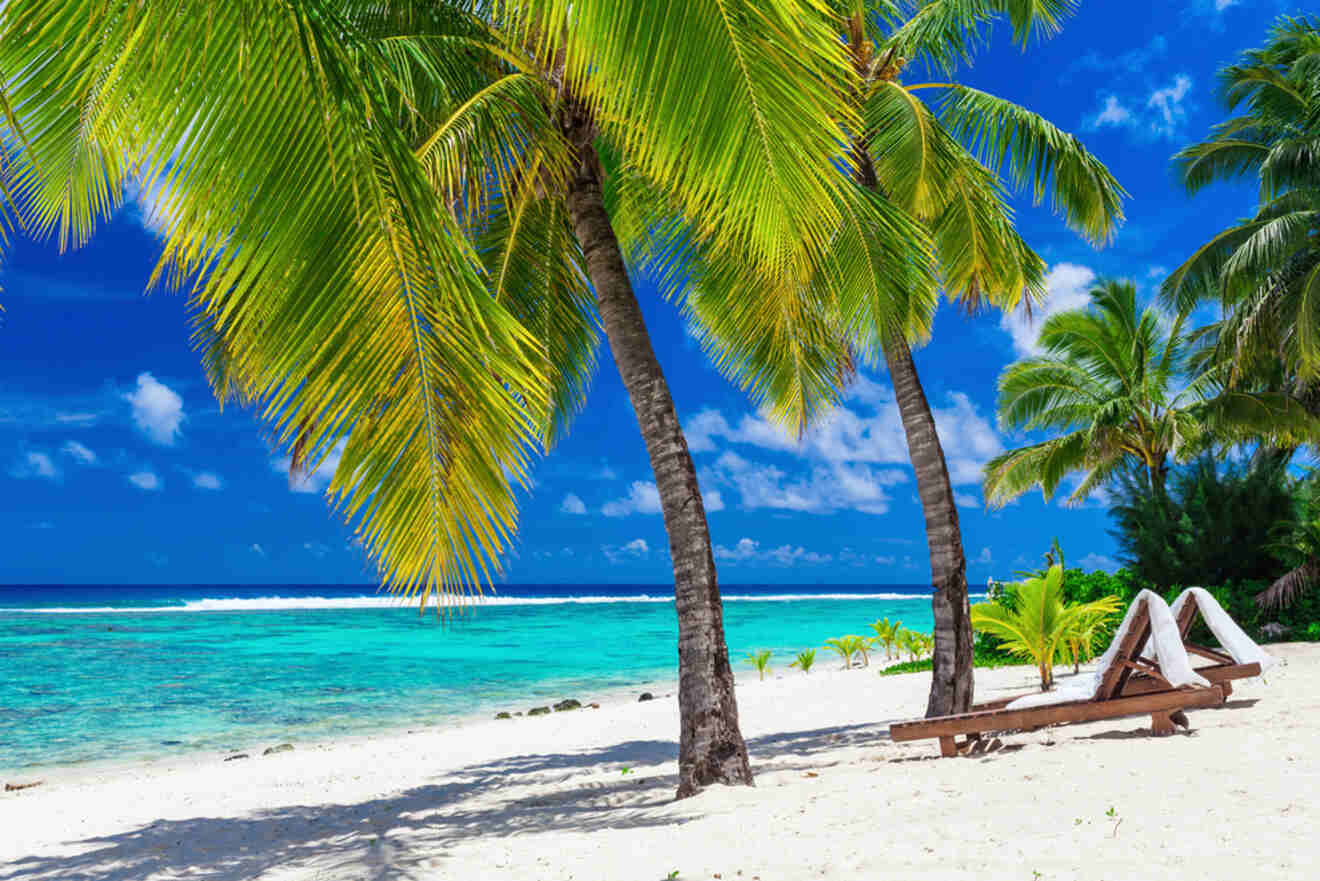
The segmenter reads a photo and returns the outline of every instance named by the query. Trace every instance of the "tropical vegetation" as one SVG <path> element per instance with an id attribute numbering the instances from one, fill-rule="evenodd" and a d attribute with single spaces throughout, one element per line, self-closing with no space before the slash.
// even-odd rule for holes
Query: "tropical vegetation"
<path id="1" fill-rule="evenodd" d="M 808 674 L 815 661 L 816 650 L 813 648 L 806 648 L 796 654 L 794 662 L 791 662 L 790 667 L 801 669 L 804 674 Z"/>
<path id="2" fill-rule="evenodd" d="M 763 649 L 747 653 L 746 661 L 749 663 L 757 670 L 760 680 L 764 680 L 765 673 L 769 666 L 769 662 L 772 656 L 772 651 L 767 649 Z"/>
<path id="3" fill-rule="evenodd" d="M 1075 662 L 1084 654 L 1089 656 L 1101 626 L 1116 615 L 1122 607 L 1117 597 L 1109 596 L 1086 603 L 1069 604 L 1065 602 L 1063 589 L 1064 571 L 1062 565 L 1053 565 L 1044 578 L 1033 577 L 1007 588 L 1002 601 L 975 604 L 971 610 L 974 627 L 998 638 L 1004 651 L 1012 655 L 1032 661 L 1038 669 L 1042 691 L 1053 687 L 1053 669 L 1058 657 L 1067 651 Z"/>

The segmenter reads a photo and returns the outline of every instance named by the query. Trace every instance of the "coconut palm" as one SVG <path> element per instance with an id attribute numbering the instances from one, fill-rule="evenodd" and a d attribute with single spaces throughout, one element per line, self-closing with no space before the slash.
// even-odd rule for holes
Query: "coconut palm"
<path id="1" fill-rule="evenodd" d="M 699 259 L 689 281 L 712 289 L 691 319 L 751 353 L 731 369 L 764 377 L 756 397 L 788 421 L 805 418 L 834 393 L 845 351 L 829 320 L 865 293 L 872 314 L 928 285 L 922 231 L 883 200 L 859 198 L 834 174 L 844 141 L 834 98 L 849 75 L 827 23 L 806 1 L 492 4 L 283 0 L 157 4 L 14 0 L 0 9 L 0 80 L 6 92 L 3 144 L 19 146 L 3 177 L 27 229 L 78 246 L 118 207 L 127 183 L 158 197 L 167 238 L 157 280 L 191 291 L 199 347 L 218 396 L 258 407 L 299 471 L 340 454 L 329 492 L 394 591 L 427 603 L 458 603 L 493 575 L 516 526 L 515 487 L 526 484 L 530 457 L 559 434 L 582 402 L 603 328 L 647 444 L 670 540 L 680 632 L 680 796 L 711 782 L 749 782 L 708 529 L 695 472 L 624 261 L 664 253 L 648 240 L 683 241 Z M 818 297 L 768 300 L 757 310 L 706 281 L 736 274 L 751 291 L 760 277 L 801 280 Z M 863 260 L 887 284 L 847 284 Z"/>
<path id="2" fill-rule="evenodd" d="M 1320 485 L 1313 476 L 1300 483 L 1293 502 L 1296 509 L 1292 520 L 1278 526 L 1279 538 L 1275 546 L 1276 551 L 1291 567 L 1288 572 L 1278 578 L 1264 591 L 1257 595 L 1256 601 L 1262 609 L 1287 608 L 1301 595 L 1313 589 L 1320 581 Z"/>
<path id="3" fill-rule="evenodd" d="M 1014 604 L 1012 608 L 993 602 L 979 603 L 972 606 L 971 614 L 974 626 L 1001 639 L 1005 650 L 1012 654 L 1033 661 L 1038 668 L 1042 692 L 1052 687 L 1054 659 L 1064 650 L 1073 634 L 1084 625 L 1093 627 L 1105 623 L 1119 611 L 1120 603 L 1117 597 L 1109 596 L 1089 603 L 1067 606 L 1063 598 L 1063 567 L 1054 565 L 1044 578 L 1031 578 L 1015 586 Z"/>
<path id="4" fill-rule="evenodd" d="M 863 652 L 865 643 L 862 637 L 855 635 L 848 635 L 841 637 L 827 639 L 824 646 L 833 650 L 844 660 L 845 669 L 851 669 L 853 656 Z"/>
<path id="5" fill-rule="evenodd" d="M 854 182 L 865 192 L 878 194 L 922 221 L 931 236 L 933 257 L 941 286 L 949 299 L 971 313 L 986 307 L 1013 309 L 1024 299 L 1043 297 L 1044 263 L 1016 233 L 1007 203 L 1008 185 L 1030 189 L 1037 202 L 1047 196 L 1069 225 L 1096 242 L 1108 238 L 1121 218 L 1121 188 L 1101 163 L 1076 139 L 1029 110 L 979 90 L 949 82 L 907 82 L 902 75 L 910 63 L 950 73 L 988 39 L 994 18 L 1006 15 L 1019 43 L 1055 31 L 1072 4 L 1064 0 L 939 0 L 909 4 L 836 0 L 832 5 L 846 58 L 854 73 L 853 89 L 840 92 L 839 117 L 848 131 Z M 933 416 L 913 359 L 911 346 L 927 337 L 938 299 L 919 292 L 911 298 L 908 325 L 896 328 L 890 317 L 859 308 L 848 313 L 850 338 L 865 358 L 885 361 L 892 382 L 925 515 L 933 586 L 934 656 L 928 716 L 966 711 L 972 703 L 972 637 L 968 614 L 966 565 L 955 498 Z"/>
<path id="6" fill-rule="evenodd" d="M 791 662 L 790 667 L 800 668 L 804 674 L 808 674 L 814 663 L 816 651 L 813 647 L 801 651 L 795 656 L 795 660 Z"/>
<path id="7" fill-rule="evenodd" d="M 1275 23 L 1265 47 L 1244 52 L 1238 63 L 1220 70 L 1220 98 L 1227 112 L 1245 111 L 1216 125 L 1211 138 L 1183 149 L 1175 156 L 1186 189 L 1193 194 L 1216 181 L 1251 179 L 1258 185 L 1259 203 L 1255 216 L 1219 233 L 1195 251 L 1161 286 L 1166 300 L 1185 312 L 1204 299 L 1217 299 L 1236 319 L 1233 334 L 1223 336 L 1234 358 L 1266 350 L 1283 355 L 1296 371 L 1314 379 L 1320 368 L 1320 272 L 1320 157 L 1314 147 L 1320 135 L 1320 81 L 1315 62 L 1320 49 L 1320 19 L 1283 17 Z"/>
<path id="8" fill-rule="evenodd" d="M 886 659 L 891 658 L 891 650 L 896 644 L 898 635 L 903 629 L 901 621 L 890 622 L 887 617 L 874 622 L 870 625 L 875 633 L 874 641 L 884 646 Z"/>
<path id="9" fill-rule="evenodd" d="M 1002 505 L 1037 485 L 1048 499 L 1068 474 L 1083 473 L 1068 501 L 1078 504 L 1126 467 L 1143 469 L 1153 493 L 1163 499 L 1171 457 L 1187 460 L 1214 442 L 1310 437 L 1315 433 L 1315 422 L 1298 402 L 1286 394 L 1225 389 L 1217 370 L 1186 377 L 1184 369 L 1188 348 L 1180 317 L 1166 327 L 1162 315 L 1152 308 L 1138 309 L 1132 282 L 1104 281 L 1092 290 L 1090 307 L 1053 314 L 1042 326 L 1038 343 L 1046 354 L 1017 361 L 1005 369 L 999 380 L 999 419 L 1005 427 L 1017 430 L 1063 432 L 1057 436 L 998 455 L 987 464 L 984 490 L 988 503 Z"/>
<path id="10" fill-rule="evenodd" d="M 760 681 L 763 680 L 772 654 L 771 650 L 758 650 L 753 652 L 749 652 L 745 660 L 749 663 L 753 665 L 758 672 Z"/>

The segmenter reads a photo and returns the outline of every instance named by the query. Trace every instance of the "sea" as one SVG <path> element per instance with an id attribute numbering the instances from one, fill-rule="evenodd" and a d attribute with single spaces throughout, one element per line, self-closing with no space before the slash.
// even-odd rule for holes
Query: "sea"
<path id="1" fill-rule="evenodd" d="M 0 585 L 0 773 L 88 762 L 153 760 L 195 753 L 218 753 L 274 743 L 316 741 L 395 730 L 450 725 L 501 711 L 518 711 L 570 697 L 584 702 L 628 693 L 650 683 L 677 683 L 676 618 L 668 586 L 506 585 L 458 613 L 440 617 L 367 586 L 81 585 Z M 784 674 L 797 651 L 815 646 L 820 667 L 840 663 L 822 644 L 830 636 L 871 633 L 869 623 L 881 618 L 900 619 L 910 630 L 931 630 L 930 586 L 840 586 L 724 585 L 726 635 L 734 667 L 746 676 L 748 652 L 771 649 L 771 671 Z"/>

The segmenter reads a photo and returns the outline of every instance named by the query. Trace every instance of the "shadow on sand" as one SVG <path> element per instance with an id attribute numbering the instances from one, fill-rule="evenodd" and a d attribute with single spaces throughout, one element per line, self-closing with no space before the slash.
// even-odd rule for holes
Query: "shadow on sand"
<path id="1" fill-rule="evenodd" d="M 671 740 L 627 741 L 592 751 L 526 754 L 460 768 L 431 783 L 385 797 L 349 804 L 300 805 L 260 811 L 237 817 L 201 817 L 158 821 L 123 833 L 68 843 L 80 851 L 74 855 L 25 857 L 0 868 L 0 881 L 136 881 L 184 877 L 201 881 L 245 881 L 280 868 L 306 864 L 308 877 L 380 881 L 442 877 L 446 849 L 473 838 L 492 839 L 559 830 L 586 833 L 598 830 L 667 825 L 684 822 L 683 815 L 669 810 L 677 783 L 676 774 L 596 780 L 538 795 L 519 794 L 524 784 L 562 782 L 598 765 L 643 766 L 677 762 L 677 744 Z M 773 757 L 776 772 L 817 766 L 800 762 L 828 749 L 888 743 L 887 722 L 781 733 L 749 740 L 748 745 L 756 766 Z"/>

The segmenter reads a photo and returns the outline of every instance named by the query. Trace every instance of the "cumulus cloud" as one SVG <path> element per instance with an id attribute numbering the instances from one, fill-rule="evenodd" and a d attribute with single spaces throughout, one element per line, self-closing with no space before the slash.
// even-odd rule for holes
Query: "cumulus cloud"
<path id="1" fill-rule="evenodd" d="M 55 480 L 59 478 L 60 472 L 48 454 L 34 451 L 26 453 L 20 463 L 12 472 L 13 476 L 21 478 L 41 478 Z"/>
<path id="2" fill-rule="evenodd" d="M 1133 115 L 1131 111 L 1121 103 L 1117 96 L 1111 94 L 1106 96 L 1101 110 L 1086 123 L 1086 127 L 1092 128 L 1113 127 L 1121 127 L 1127 125 L 1132 121 Z"/>
<path id="3" fill-rule="evenodd" d="M 1045 278 L 1047 294 L 1044 304 L 1032 307 L 1030 316 L 1022 309 L 1003 314 L 1000 320 L 1000 327 L 1011 335 L 1016 354 L 1020 357 L 1039 355 L 1042 351 L 1037 344 L 1040 327 L 1049 316 L 1059 312 L 1085 307 L 1090 303 L 1089 292 L 1098 278 L 1096 273 L 1088 267 L 1063 261 L 1051 267 Z"/>
<path id="4" fill-rule="evenodd" d="M 878 514 L 886 513 L 890 499 L 884 488 L 908 481 L 909 460 L 906 439 L 898 408 L 890 389 L 863 376 L 858 378 L 847 399 L 798 442 L 761 416 L 745 415 L 734 424 L 716 410 L 703 410 L 685 423 L 692 448 L 707 452 L 717 450 L 720 442 L 797 456 L 812 463 L 806 475 L 792 478 L 776 465 L 751 462 L 738 452 L 727 451 L 701 471 L 702 486 L 738 490 L 742 508 L 773 508 L 818 513 L 849 509 Z M 943 405 L 932 408 L 953 484 L 979 484 L 984 463 L 1004 449 L 999 433 L 966 394 L 955 392 L 948 394 Z M 876 467 L 886 465 L 904 466 L 900 469 Z"/>
<path id="5" fill-rule="evenodd" d="M 131 405 L 134 422 L 152 441 L 163 445 L 172 445 L 179 434 L 184 415 L 181 397 L 174 391 L 154 378 L 150 373 L 144 372 L 137 377 L 136 390 L 123 396 Z"/>
<path id="6" fill-rule="evenodd" d="M 157 475 L 150 471 L 140 471 L 129 475 L 127 479 L 135 486 L 140 489 L 146 491 L 155 491 L 161 488 L 161 482 Z"/>
<path id="7" fill-rule="evenodd" d="M 80 464 L 87 465 L 94 465 L 97 461 L 97 457 L 95 453 L 84 445 L 76 441 L 70 440 L 63 445 L 61 451 L 72 458 Z"/>
<path id="8" fill-rule="evenodd" d="M 200 489 L 216 491 L 222 489 L 222 482 L 219 476 L 211 472 L 199 472 L 194 475 L 192 480 L 193 486 Z"/>
<path id="9" fill-rule="evenodd" d="M 602 545 L 601 549 L 603 553 L 611 563 L 616 563 L 644 558 L 649 554 L 650 550 L 647 542 L 641 538 L 637 538 L 620 546 Z"/>
<path id="10" fill-rule="evenodd" d="M 251 551 L 259 556 L 265 556 L 266 552 L 260 544 L 256 543 L 252 543 L 250 546 Z"/>
<path id="11" fill-rule="evenodd" d="M 799 564 L 821 564 L 830 562 L 833 558 L 831 554 L 822 554 L 789 544 L 763 550 L 757 541 L 749 538 L 742 538 L 732 549 L 717 545 L 714 549 L 715 559 L 731 563 L 756 562 L 787 567 Z"/>
<path id="12" fill-rule="evenodd" d="M 291 457 L 285 456 L 272 462 L 272 469 L 286 477 L 290 490 L 297 493 L 320 493 L 327 487 L 339 465 L 343 455 L 345 441 L 341 439 L 331 448 L 326 456 L 315 469 L 294 475 L 290 473 Z"/>
<path id="13" fill-rule="evenodd" d="M 1184 74 L 1178 74 L 1170 85 L 1156 90 L 1149 96 L 1146 107 L 1154 111 L 1153 130 L 1155 134 L 1173 139 L 1187 114 L 1182 102 L 1191 89 L 1192 81 L 1190 77 Z"/>
<path id="14" fill-rule="evenodd" d="M 561 502 L 559 509 L 562 513 L 573 515 L 584 515 L 587 511 L 584 502 L 576 495 L 572 493 L 568 493 Z"/>
<path id="15" fill-rule="evenodd" d="M 627 496 L 605 503 L 600 512 L 609 517 L 622 517 L 637 513 L 654 514 L 661 512 L 660 497 L 656 486 L 653 482 L 635 481 L 631 484 Z"/>
<path id="16" fill-rule="evenodd" d="M 1083 121 L 1083 128 L 1093 130 L 1106 127 L 1123 128 L 1144 139 L 1178 139 L 1187 116 L 1187 109 L 1183 102 L 1191 92 L 1193 81 L 1187 74 L 1176 74 L 1168 84 L 1155 89 L 1146 96 L 1143 103 L 1140 96 L 1130 95 L 1125 100 L 1112 93 L 1104 94 L 1100 109 Z"/>
<path id="17" fill-rule="evenodd" d="M 1092 552 L 1079 560 L 1078 564 L 1081 568 L 1091 570 L 1101 570 L 1112 573 L 1119 568 L 1120 564 L 1116 561 L 1108 556 Z"/>
<path id="18" fill-rule="evenodd" d="M 981 508 L 981 501 L 972 493 L 960 492 L 955 492 L 955 504 L 960 507 L 967 508 Z"/>

